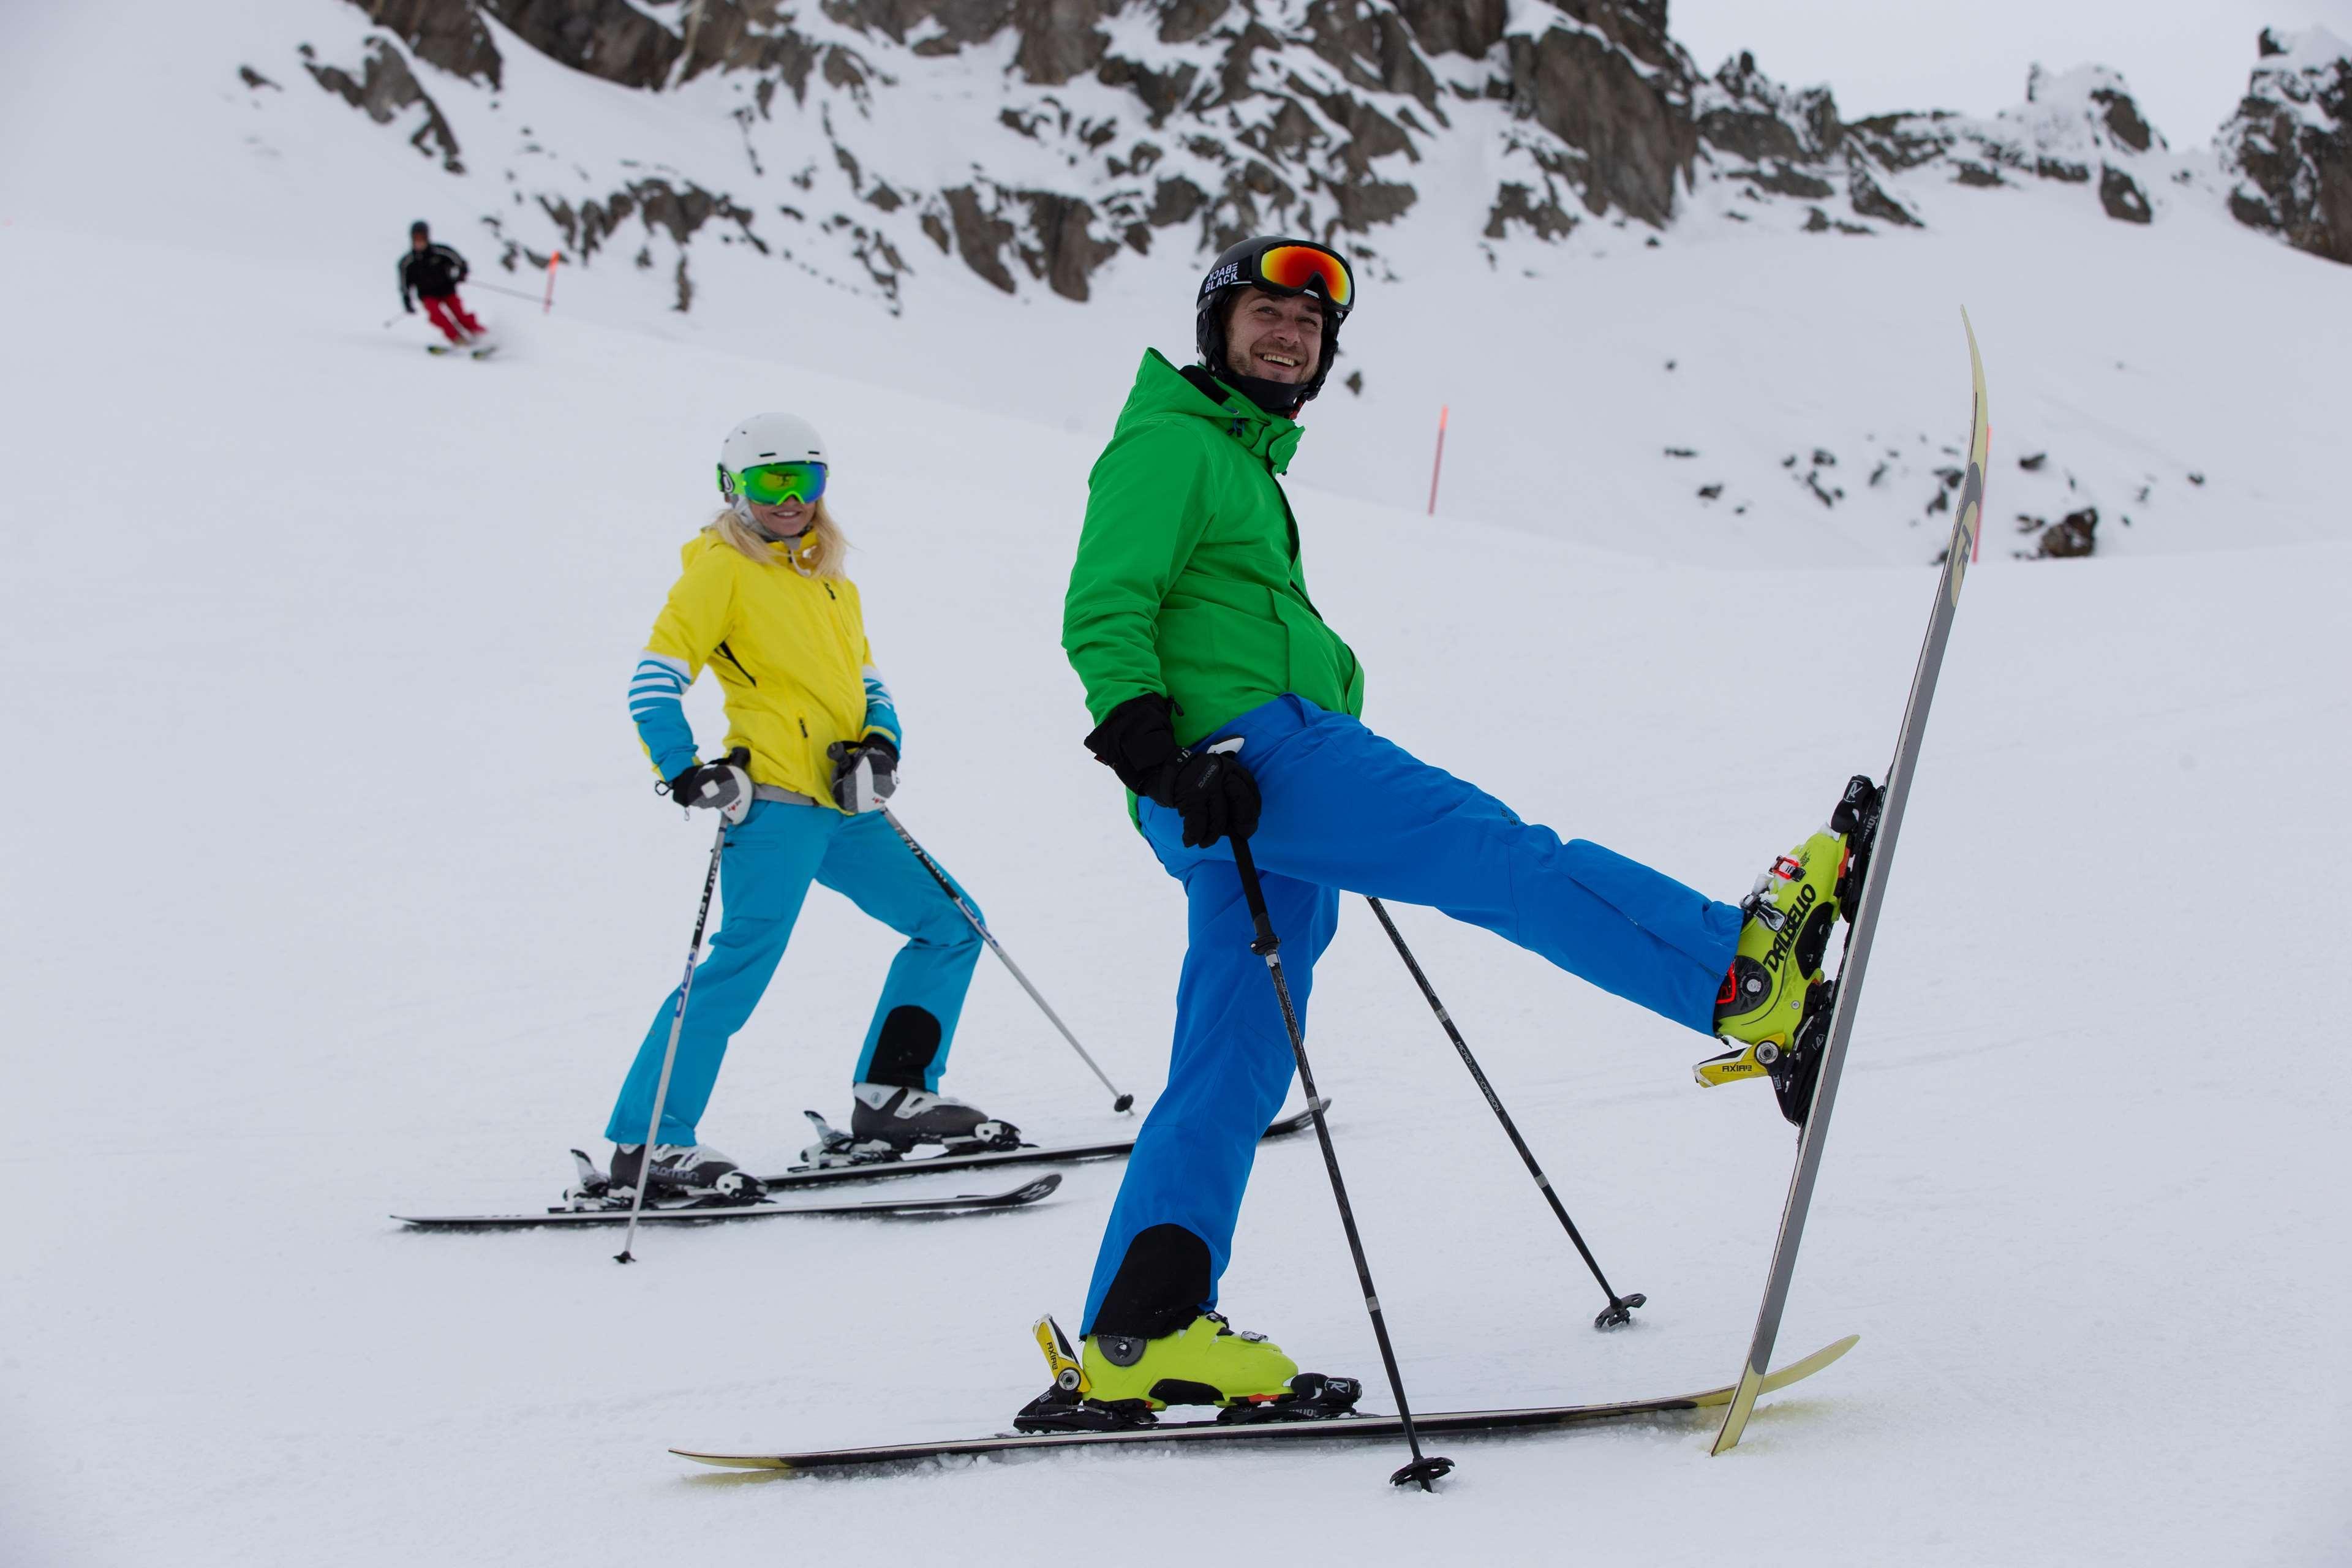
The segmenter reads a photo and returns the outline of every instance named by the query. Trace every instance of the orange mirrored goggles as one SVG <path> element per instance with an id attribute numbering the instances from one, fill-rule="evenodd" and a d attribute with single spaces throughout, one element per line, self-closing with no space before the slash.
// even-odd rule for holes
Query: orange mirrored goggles
<path id="1" fill-rule="evenodd" d="M 1345 262 L 1334 253 L 1306 245 L 1286 245 L 1270 248 L 1255 258 L 1259 279 L 1266 288 L 1296 294 L 1315 287 L 1331 306 L 1343 312 L 1352 305 L 1352 280 Z"/>

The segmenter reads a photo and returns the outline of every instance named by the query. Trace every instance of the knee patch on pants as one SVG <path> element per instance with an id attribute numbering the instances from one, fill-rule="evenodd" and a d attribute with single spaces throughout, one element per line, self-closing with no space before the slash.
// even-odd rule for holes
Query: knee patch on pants
<path id="1" fill-rule="evenodd" d="M 925 1007 L 903 1005 L 893 1008 L 885 1019 L 877 1037 L 865 1081 L 922 1090 L 926 1086 L 926 1077 L 942 1039 L 942 1030 L 939 1019 Z"/>
<path id="2" fill-rule="evenodd" d="M 1205 1241 L 1184 1226 L 1164 1223 L 1149 1227 L 1134 1237 L 1087 1333 L 1111 1333 L 1153 1340 L 1180 1331 L 1196 1317 L 1213 1289 L 1210 1251 Z"/>

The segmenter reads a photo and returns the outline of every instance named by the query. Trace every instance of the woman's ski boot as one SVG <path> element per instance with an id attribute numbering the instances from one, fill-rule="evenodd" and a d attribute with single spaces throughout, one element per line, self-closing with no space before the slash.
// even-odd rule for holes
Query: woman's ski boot
<path id="1" fill-rule="evenodd" d="M 1703 1087 L 1769 1076 L 1785 1118 L 1801 1128 L 1808 1113 L 1836 992 L 1835 982 L 1822 978 L 1830 939 L 1841 913 L 1850 921 L 1859 901 L 1881 794 L 1866 776 L 1851 780 L 1828 825 L 1773 864 L 1742 903 L 1746 920 L 1716 1005 L 1715 1028 L 1732 1048 L 1695 1065 L 1694 1075 Z"/>
<path id="2" fill-rule="evenodd" d="M 655 1144 L 648 1173 L 644 1144 L 615 1145 L 604 1188 L 595 1194 L 614 1206 L 627 1206 L 642 1173 L 649 1176 L 646 1202 L 684 1199 L 694 1205 L 740 1205 L 758 1201 L 766 1195 L 766 1185 L 721 1152 L 704 1145 Z M 577 1151 L 573 1152 L 586 1174 L 594 1170 Z"/>
<path id="3" fill-rule="evenodd" d="M 1024 1432 L 1120 1430 L 1156 1424 L 1157 1412 L 1173 1404 L 1219 1406 L 1218 1422 L 1226 1424 L 1326 1418 L 1350 1414 L 1361 1392 L 1358 1380 L 1299 1372 L 1295 1363 L 1263 1335 L 1234 1331 L 1220 1314 L 1204 1310 L 1184 1329 L 1158 1340 L 1097 1333 L 1076 1353 L 1050 1315 L 1038 1320 L 1033 1331 L 1053 1374 L 1053 1385 L 1022 1410 L 1013 1425 Z"/>
<path id="4" fill-rule="evenodd" d="M 1010 1150 L 1021 1146 L 1018 1128 L 954 1098 L 901 1086 L 866 1082 L 856 1085 L 850 1137 L 854 1151 L 906 1152 L 926 1143 L 938 1143 L 950 1154 Z"/>

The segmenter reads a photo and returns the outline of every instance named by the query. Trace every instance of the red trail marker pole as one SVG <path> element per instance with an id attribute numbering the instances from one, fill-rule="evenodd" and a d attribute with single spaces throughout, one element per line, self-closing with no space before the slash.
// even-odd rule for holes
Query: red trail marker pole
<path id="1" fill-rule="evenodd" d="M 546 284 L 543 303 L 543 314 L 551 311 L 552 295 L 554 290 L 557 267 L 562 260 L 561 252 L 551 253 L 548 261 Z"/>
<path id="2" fill-rule="evenodd" d="M 1433 515 L 1438 490 L 1445 434 L 1450 410 L 1450 406 L 1442 405 L 1436 440 L 1435 453 L 1433 463 L 1433 473 L 1427 510 L 1429 515 Z"/>

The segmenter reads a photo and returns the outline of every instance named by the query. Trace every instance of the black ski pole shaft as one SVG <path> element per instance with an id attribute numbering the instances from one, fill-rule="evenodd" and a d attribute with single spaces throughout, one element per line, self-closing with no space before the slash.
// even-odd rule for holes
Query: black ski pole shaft
<path id="1" fill-rule="evenodd" d="M 654 1152 L 682 1029 L 682 1025 L 696 971 L 696 966 L 719 874 L 728 828 L 731 825 L 722 811 L 713 846 L 657 1085 L 646 1137 L 640 1152 L 639 1167 L 623 1248 L 614 1258 L 625 1265 L 633 1262 L 634 1239 L 651 1180 Z"/>
<path id="2" fill-rule="evenodd" d="M 1114 1096 L 1113 1110 L 1124 1113 L 1131 1109 L 1135 1097 L 1119 1090 L 993 936 L 972 906 L 938 864 L 886 806 L 877 806 L 879 813 L 950 899 L 972 928 L 1098 1079 Z"/>
<path id="3" fill-rule="evenodd" d="M 1621 1297 L 1612 1289 L 1555 1189 L 1538 1163 L 1380 899 L 1367 896 L 1366 900 L 1537 1184 L 1583 1261 L 1611 1303 L 1595 1320 L 1596 1329 L 1619 1327 L 1631 1321 L 1631 1310 L 1646 1304 L 1646 1296 L 1639 1292 Z"/>
<path id="4" fill-rule="evenodd" d="M 468 279 L 461 286 L 479 290 L 498 293 L 536 303 L 541 302 L 539 295 Z"/>
<path id="5" fill-rule="evenodd" d="M 1418 1483 L 1425 1492 L 1454 1468 L 1451 1458 L 1423 1456 L 1390 1338 L 1314 1079 L 1279 954 L 1279 941 L 1272 926 L 1258 873 L 1246 838 L 1234 837 L 1232 845 L 1244 892 L 1257 936 L 1252 950 L 1265 960 L 1274 986 L 1376 1341 L 1412 1457 L 1411 1462 L 1392 1474 L 1391 1484 Z"/>

